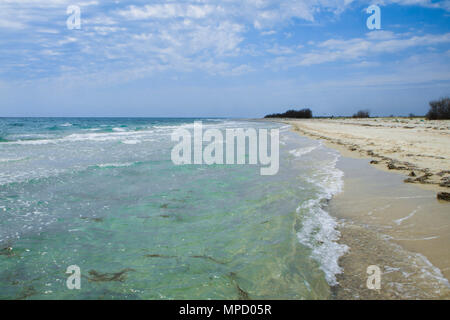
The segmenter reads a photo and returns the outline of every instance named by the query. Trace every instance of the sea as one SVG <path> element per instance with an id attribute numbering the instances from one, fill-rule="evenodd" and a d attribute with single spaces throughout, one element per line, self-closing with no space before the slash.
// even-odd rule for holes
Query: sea
<path id="1" fill-rule="evenodd" d="M 0 299 L 328 299 L 333 297 L 333 286 L 337 286 L 336 275 L 342 272 L 337 260 L 349 249 L 339 242 L 338 222 L 327 211 L 327 203 L 343 187 L 343 172 L 335 167 L 340 155 L 318 142 L 291 132 L 289 126 L 277 122 L 229 119 L 118 118 L 0 118 Z M 204 129 L 278 129 L 280 133 L 279 171 L 276 175 L 265 176 L 260 174 L 260 165 L 204 165 L 175 165 L 170 158 L 175 143 L 171 138 L 173 131 L 181 128 L 193 131 L 194 121 L 201 121 Z M 71 286 L 73 266 L 80 271 L 79 288 Z"/>

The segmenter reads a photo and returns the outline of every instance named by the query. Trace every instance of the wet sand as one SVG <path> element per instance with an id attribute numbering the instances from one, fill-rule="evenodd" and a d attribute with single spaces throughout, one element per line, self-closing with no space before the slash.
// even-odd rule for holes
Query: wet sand
<path id="1" fill-rule="evenodd" d="M 328 205 L 328 212 L 340 220 L 341 242 L 350 247 L 349 251 L 339 260 L 344 273 L 338 276 L 339 285 L 335 289 L 336 299 L 450 299 L 450 288 L 447 280 L 450 276 L 450 257 L 449 253 L 450 237 L 450 203 L 437 202 L 434 191 L 420 189 L 413 185 L 405 184 L 400 176 L 378 170 L 370 166 L 367 160 L 342 157 L 337 166 L 344 171 L 344 192 L 336 196 Z M 368 290 L 366 284 L 368 276 L 366 268 L 371 265 L 379 266 L 382 272 L 381 290 Z"/>

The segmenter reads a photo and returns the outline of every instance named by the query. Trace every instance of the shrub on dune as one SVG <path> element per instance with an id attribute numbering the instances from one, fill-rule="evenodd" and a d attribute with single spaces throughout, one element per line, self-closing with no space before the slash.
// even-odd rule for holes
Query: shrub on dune
<path id="1" fill-rule="evenodd" d="M 435 120 L 450 119 L 450 98 L 446 97 L 439 100 L 433 101 L 430 102 L 430 109 L 426 116 L 427 120 Z"/>
<path id="2" fill-rule="evenodd" d="M 304 109 L 300 110 L 288 110 L 288 111 L 284 113 L 272 114 L 265 116 L 265 118 L 312 118 L 312 111 L 309 109 Z"/>
<path id="3" fill-rule="evenodd" d="M 370 118 L 370 111 L 368 110 L 361 110 L 359 111 L 353 115 L 353 118 Z"/>

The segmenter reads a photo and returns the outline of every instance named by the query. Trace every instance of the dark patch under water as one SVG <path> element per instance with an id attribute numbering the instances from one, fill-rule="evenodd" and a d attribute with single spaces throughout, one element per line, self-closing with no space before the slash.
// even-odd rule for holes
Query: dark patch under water
<path id="1" fill-rule="evenodd" d="M 91 276 L 87 277 L 89 281 L 96 282 L 109 282 L 116 281 L 121 282 L 125 281 L 126 277 L 126 273 L 134 271 L 136 270 L 129 268 L 113 273 L 101 273 L 97 271 L 93 270 L 91 270 L 87 273 Z"/>

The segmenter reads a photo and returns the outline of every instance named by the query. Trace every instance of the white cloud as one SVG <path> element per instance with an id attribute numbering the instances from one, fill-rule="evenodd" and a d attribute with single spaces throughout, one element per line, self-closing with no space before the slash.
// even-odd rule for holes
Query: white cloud
<path id="1" fill-rule="evenodd" d="M 321 42 L 309 42 L 308 49 L 296 45 L 290 46 L 273 43 L 274 37 L 263 38 L 264 43 L 247 43 L 249 34 L 255 30 L 261 35 L 283 34 L 281 30 L 295 19 L 311 22 L 318 20 L 319 15 L 338 15 L 356 3 L 363 2 L 356 0 L 178 0 L 147 4 L 143 1 L 135 1 L 132 6 L 128 0 L 105 3 L 87 0 L 77 3 L 82 6 L 82 30 L 69 32 L 65 28 L 66 15 L 65 6 L 75 3 L 71 0 L 0 0 L 0 31 L 14 32 L 25 29 L 28 34 L 19 40 L 22 46 L 30 45 L 27 50 L 19 51 L 14 48 L 8 48 L 5 41 L 0 40 L 0 47 L 19 63 L 42 70 L 46 57 L 52 58 L 49 66 L 55 73 L 75 68 L 79 74 L 90 74 L 110 71 L 127 74 L 124 78 L 138 77 L 161 70 L 174 70 L 182 72 L 200 70 L 210 74 L 233 75 L 249 72 L 255 69 L 249 56 L 265 56 L 273 62 L 289 67 L 294 66 L 306 66 L 336 61 L 345 61 L 356 64 L 375 54 L 399 52 L 408 48 L 449 42 L 449 35 L 406 36 L 387 31 L 370 32 L 365 37 L 350 39 L 332 39 Z M 419 5 L 426 7 L 444 8 L 449 1 L 443 1 L 438 4 L 427 0 L 385 0 L 379 4 Z M 40 54 L 36 58 L 33 50 Z M 247 60 L 237 59 L 245 56 Z"/>
<path id="2" fill-rule="evenodd" d="M 356 38 L 344 40 L 340 39 L 331 39 L 315 44 L 312 50 L 308 52 L 304 52 L 290 57 L 280 57 L 276 59 L 277 65 L 286 67 L 299 66 L 308 66 L 338 61 L 343 61 L 354 62 L 368 57 L 383 54 L 390 54 L 402 51 L 411 48 L 437 45 L 446 43 L 450 43 L 450 33 L 436 35 L 430 34 L 426 35 L 405 37 L 404 35 L 383 32 L 379 35 L 375 36 L 369 33 L 366 38 Z"/>
<path id="3" fill-rule="evenodd" d="M 142 6 L 132 5 L 116 11 L 118 15 L 130 20 L 161 19 L 187 18 L 192 19 L 203 19 L 211 17 L 226 19 L 237 19 L 246 21 L 257 29 L 262 29 L 282 25 L 289 22 L 290 19 L 295 18 L 311 22 L 315 20 L 315 15 L 324 12 L 329 12 L 334 14 L 338 14 L 342 12 L 352 4 L 355 0 L 286 0 L 282 1 L 276 0 L 229 0 L 225 1 L 211 0 L 185 2 L 183 1 L 146 5 Z"/>
<path id="4" fill-rule="evenodd" d="M 266 36 L 273 35 L 277 33 L 275 30 L 268 30 L 270 31 L 265 31 L 261 32 L 262 37 L 263 36 Z"/>
<path id="5" fill-rule="evenodd" d="M 430 8 L 438 8 L 443 9 L 449 11 L 450 9 L 450 1 L 448 0 L 435 1 L 429 0 L 380 0 L 374 2 L 380 5 L 396 4 L 406 6 L 418 6 Z"/>
<path id="6" fill-rule="evenodd" d="M 13 21 L 0 16 L 0 30 L 1 28 L 10 29 L 21 29 L 25 28 L 25 24 L 24 24 L 21 22 L 15 20 Z"/>
<path id="7" fill-rule="evenodd" d="M 274 55 L 290 55 L 294 53 L 294 50 L 291 48 L 284 46 L 280 46 L 276 45 L 271 48 L 267 49 L 266 51 Z"/>
<path id="8" fill-rule="evenodd" d="M 206 5 L 198 5 L 178 3 L 168 3 L 162 4 L 146 5 L 142 7 L 138 7 L 133 5 L 124 10 L 117 11 L 118 14 L 128 19 L 135 20 L 139 20 L 151 18 L 161 19 L 182 18 L 200 19 L 206 17 L 212 13 L 221 10 L 220 6 Z"/>

